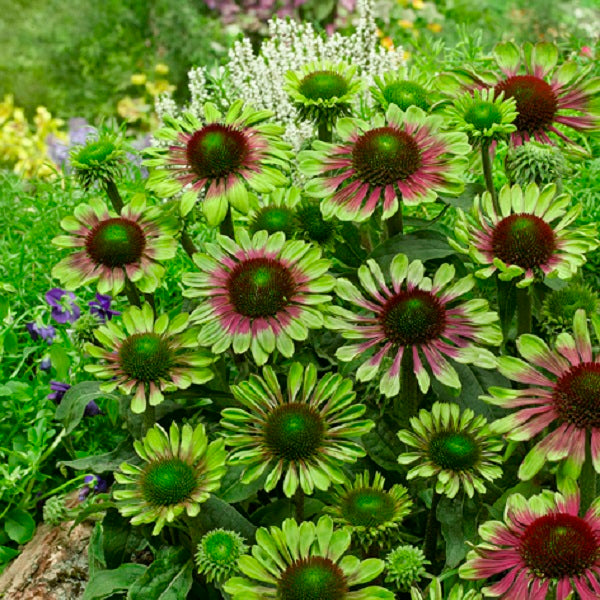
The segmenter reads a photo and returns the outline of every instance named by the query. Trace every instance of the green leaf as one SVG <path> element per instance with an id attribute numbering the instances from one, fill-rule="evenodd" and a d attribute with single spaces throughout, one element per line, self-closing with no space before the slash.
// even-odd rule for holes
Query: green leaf
<path id="1" fill-rule="evenodd" d="M 130 559 L 131 555 L 138 547 L 143 540 L 141 536 L 130 523 L 129 519 L 122 517 L 116 508 L 109 508 L 102 522 L 103 532 L 103 550 L 107 568 L 114 568 Z"/>
<path id="2" fill-rule="evenodd" d="M 93 456 L 89 456 L 69 461 L 58 461 L 57 466 L 61 469 L 61 473 L 66 474 L 63 470 L 66 466 L 80 472 L 80 470 L 97 474 L 101 474 L 115 471 L 122 462 L 129 462 L 137 456 L 133 450 L 132 444 L 130 440 L 124 440 L 112 451 L 104 454 Z"/>
<path id="3" fill-rule="evenodd" d="M 110 596 L 118 592 L 123 592 L 127 590 L 144 574 L 147 569 L 146 565 L 126 563 L 113 570 L 108 570 L 98 571 L 89 581 L 81 600 L 101 600 Z"/>
<path id="4" fill-rule="evenodd" d="M 10 539 L 20 544 L 24 544 L 30 540 L 34 534 L 36 525 L 34 520 L 30 514 L 21 509 L 13 509 L 6 514 L 4 518 L 4 528 Z"/>
<path id="5" fill-rule="evenodd" d="M 69 389 L 65 394 L 60 404 L 56 410 L 56 419 L 62 423 L 67 434 L 71 433 L 77 426 L 83 417 L 84 411 L 88 403 L 101 397 L 107 397 L 112 395 L 100 391 L 100 382 L 92 381 L 88 381 L 77 384 Z"/>
<path id="6" fill-rule="evenodd" d="M 156 559 L 146 571 L 134 584 L 130 589 L 127 598 L 129 600 L 180 600 L 186 598 L 192 585 L 192 575 L 193 565 L 188 552 L 181 548 L 171 548 L 164 558 Z"/>
<path id="7" fill-rule="evenodd" d="M 70 359 L 64 348 L 58 344 L 54 344 L 50 347 L 49 351 L 52 368 L 55 374 L 56 379 L 60 381 L 66 381 L 68 378 L 70 363 Z"/>
<path id="8" fill-rule="evenodd" d="M 4 351 L 8 354 L 16 354 L 18 350 L 18 339 L 16 335 L 13 330 L 9 330 L 4 333 L 1 346 L 2 346 Z"/>
<path id="9" fill-rule="evenodd" d="M 407 255 L 410 261 L 419 259 L 424 262 L 430 260 L 448 257 L 456 253 L 455 251 L 448 243 L 445 235 L 435 230 L 428 229 L 426 230 L 421 230 L 404 235 L 397 235 L 390 238 L 375 248 L 370 256 L 378 262 L 384 269 L 388 268 L 394 256 L 400 253 Z"/>
<path id="10" fill-rule="evenodd" d="M 517 308 L 516 301 L 516 288 L 514 282 L 510 281 L 503 281 L 497 278 L 496 277 L 498 294 L 498 312 L 504 340 L 507 340 L 510 327 Z"/>
<path id="11" fill-rule="evenodd" d="M 441 530 L 446 546 L 446 567 L 451 568 L 456 566 L 464 559 L 467 551 L 463 529 L 463 502 L 462 498 L 457 497 L 453 499 L 442 497 L 438 505 L 436 513 L 438 521 L 441 526 Z"/>
<path id="12" fill-rule="evenodd" d="M 295 509 L 295 505 L 291 499 L 281 498 L 262 507 L 255 511 L 251 516 L 252 521 L 262 526 L 280 526 L 286 518 L 294 518 L 296 514 Z M 305 519 L 309 519 L 316 514 L 321 512 L 324 507 L 324 503 L 314 498 L 306 498 L 304 505 L 304 515 Z"/>
<path id="13" fill-rule="evenodd" d="M 230 504 L 238 503 L 255 495 L 263 487 L 268 471 L 266 471 L 260 477 L 249 484 L 242 484 L 240 481 L 242 473 L 245 467 L 242 465 L 229 466 L 225 475 L 222 480 L 218 496 L 222 500 Z"/>
<path id="14" fill-rule="evenodd" d="M 397 457 L 404 451 L 404 447 L 396 435 L 401 426 L 397 426 L 395 421 L 390 422 L 388 419 L 382 418 L 374 411 L 369 411 L 365 415 L 376 423 L 375 427 L 368 433 L 362 436 L 362 443 L 369 457 L 381 468 L 392 471 L 399 471 L 404 468 L 397 461 Z"/>
<path id="15" fill-rule="evenodd" d="M 14 558 L 19 555 L 19 551 L 13 548 L 5 546 L 0 546 L 0 564 L 10 562 Z"/>
<path id="16" fill-rule="evenodd" d="M 69 531 L 87 519 L 92 515 L 96 515 L 101 512 L 105 512 L 110 508 L 115 508 L 116 504 L 110 500 L 105 502 L 102 500 L 108 500 L 112 496 L 109 494 L 99 494 L 94 497 L 94 502 L 79 510 L 75 519 Z"/>
<path id="17" fill-rule="evenodd" d="M 195 518 L 202 526 L 206 530 L 221 528 L 233 530 L 238 532 L 250 541 L 254 539 L 256 527 L 234 508 L 222 500 L 211 494 L 209 499 L 201 505 L 201 509 L 199 515 Z"/>
<path id="18" fill-rule="evenodd" d="M 103 532 L 101 524 L 97 522 L 91 535 L 88 547 L 88 579 L 92 580 L 98 571 L 106 569 L 106 563 L 104 558 L 103 541 Z"/>
<path id="19" fill-rule="evenodd" d="M 475 196 L 480 195 L 487 190 L 485 186 L 479 183 L 467 183 L 463 192 L 459 196 L 453 197 L 439 197 L 442 201 L 456 208 L 459 208 L 466 212 L 470 212 L 473 207 L 473 203 Z"/>

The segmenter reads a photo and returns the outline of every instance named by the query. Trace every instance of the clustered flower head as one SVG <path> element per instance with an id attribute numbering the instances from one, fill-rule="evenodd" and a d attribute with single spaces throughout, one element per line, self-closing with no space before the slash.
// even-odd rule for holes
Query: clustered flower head
<path id="1" fill-rule="evenodd" d="M 420 579 L 426 574 L 426 566 L 431 563 L 425 557 L 421 549 L 411 545 L 405 545 L 397 547 L 386 556 L 386 582 L 391 583 L 400 591 L 406 592 L 419 583 Z"/>
<path id="2" fill-rule="evenodd" d="M 232 450 L 229 459 L 230 464 L 245 466 L 241 481 L 248 484 L 260 477 L 262 473 L 267 472 L 264 489 L 271 492 L 283 477 L 283 493 L 290 498 L 299 487 L 308 495 L 315 489 L 326 490 L 333 483 L 345 482 L 344 463 L 352 463 L 366 454 L 360 442 L 361 436 L 369 432 L 375 423 L 363 418 L 366 406 L 356 402 L 356 395 L 352 388 L 352 382 L 337 373 L 328 373 L 318 380 L 315 364 L 309 364 L 305 369 L 300 363 L 293 363 L 289 369 L 286 390 L 282 391 L 274 371 L 269 367 L 263 367 L 263 377 L 253 375 L 247 380 L 232 388 L 233 395 L 241 406 L 223 409 L 221 424 L 226 431 L 225 442 Z"/>

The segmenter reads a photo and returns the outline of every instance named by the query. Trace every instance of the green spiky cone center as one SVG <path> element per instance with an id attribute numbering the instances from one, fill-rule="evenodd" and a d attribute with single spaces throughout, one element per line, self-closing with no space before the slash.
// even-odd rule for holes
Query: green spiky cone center
<path id="1" fill-rule="evenodd" d="M 244 316 L 253 318 L 274 316 L 287 305 L 294 294 L 296 288 L 292 274 L 288 268 L 276 260 L 265 258 L 246 259 L 232 270 L 228 283 L 228 290 L 230 299 L 236 310 Z"/>
<path id="2" fill-rule="evenodd" d="M 201 179 L 216 179 L 237 173 L 250 153 L 250 147 L 249 142 L 244 132 L 231 126 L 217 123 L 212 123 L 193 133 L 188 140 L 186 150 L 187 162 L 192 171 Z"/>
<path id="3" fill-rule="evenodd" d="M 273 455 L 290 461 L 295 460 L 304 460 L 315 456 L 319 450 L 323 441 L 325 432 L 325 424 L 320 414 L 307 404 L 299 403 L 290 403 L 278 407 L 268 416 L 264 431 L 264 442 Z"/>
<path id="4" fill-rule="evenodd" d="M 382 89 L 382 95 L 389 104 L 396 104 L 402 111 L 406 111 L 411 106 L 416 106 L 427 112 L 428 107 L 427 96 L 428 92 L 420 85 L 414 82 L 408 81 L 396 81 L 388 84 Z"/>
<path id="5" fill-rule="evenodd" d="M 559 418 L 568 423 L 584 429 L 600 428 L 600 363 L 590 362 L 577 365 L 573 367 L 557 381 L 553 395 L 554 402 Z"/>
<path id="6" fill-rule="evenodd" d="M 425 557 L 423 553 L 419 548 L 412 546 L 402 546 L 392 551 L 387 557 L 386 556 L 388 576 L 395 581 L 401 589 L 406 589 L 415 583 L 419 581 L 420 577 L 424 571 L 425 561 Z"/>
<path id="7" fill-rule="evenodd" d="M 395 512 L 395 504 L 393 498 L 386 491 L 370 488 L 363 488 L 352 490 L 341 500 L 341 512 L 345 520 L 350 524 L 354 526 L 376 527 L 393 519 Z"/>
<path id="8" fill-rule="evenodd" d="M 464 120 L 480 132 L 490 128 L 495 124 L 500 124 L 502 121 L 502 113 L 499 107 L 492 102 L 481 101 L 477 102 L 473 102 L 471 106 L 464 112 Z"/>
<path id="9" fill-rule="evenodd" d="M 179 458 L 172 458 L 151 462 L 144 472 L 141 482 L 141 486 L 144 499 L 150 504 L 160 506 L 168 506 L 182 503 L 189 499 L 197 484 L 196 475 L 193 468 Z"/>
<path id="10" fill-rule="evenodd" d="M 335 225 L 330 221 L 324 221 L 319 203 L 317 202 L 303 202 L 297 209 L 296 213 L 299 226 L 310 240 L 320 244 L 328 243 L 332 238 L 335 231 Z"/>
<path id="11" fill-rule="evenodd" d="M 130 377 L 139 381 L 150 382 L 155 382 L 168 375 L 173 363 L 173 352 L 167 340 L 155 333 L 138 333 L 130 336 L 123 342 L 119 351 L 119 362 L 122 370 Z"/>
<path id="12" fill-rule="evenodd" d="M 349 85 L 346 79 L 340 74 L 330 70 L 319 70 L 308 74 L 301 80 L 298 89 L 300 94 L 309 100 L 317 101 L 320 100 L 330 100 L 334 98 L 342 98 L 348 91 Z"/>
<path id="13" fill-rule="evenodd" d="M 239 556 L 239 543 L 230 533 L 221 531 L 206 535 L 202 542 L 206 558 L 213 564 L 219 566 L 229 566 L 234 567 Z"/>
<path id="14" fill-rule="evenodd" d="M 146 237 L 140 226 L 135 222 L 119 217 L 105 220 L 97 224 L 86 237 L 85 245 L 87 253 L 94 262 L 111 268 L 119 267 L 138 262 L 142 256 L 146 245 Z"/>
<path id="15" fill-rule="evenodd" d="M 346 579 L 340 568 L 330 559 L 317 556 L 298 560 L 290 565 L 281 575 L 278 584 L 278 600 L 343 600 L 346 596 L 347 588 Z"/>
<path id="16" fill-rule="evenodd" d="M 411 291 L 402 291 L 387 301 L 383 308 L 379 318 L 387 339 L 401 346 L 408 346 L 425 343 L 430 340 L 438 338 L 446 328 L 446 311 L 437 297 L 429 292 L 415 289 Z"/>
<path id="17" fill-rule="evenodd" d="M 586 521 L 574 515 L 560 513 L 543 516 L 537 519 L 528 526 L 522 535 L 518 551 L 524 562 L 535 575 L 540 578 L 560 579 L 564 577 L 575 577 L 580 576 L 600 558 L 600 541 L 597 535 Z"/>
<path id="18" fill-rule="evenodd" d="M 109 158 L 116 149 L 116 147 L 114 143 L 108 140 L 104 140 L 90 141 L 78 151 L 75 157 L 76 161 L 82 165 L 92 166 L 102 162 Z"/>
<path id="19" fill-rule="evenodd" d="M 492 235 L 492 247 L 494 255 L 509 265 L 516 265 L 524 269 L 534 268 L 546 264 L 556 249 L 555 235 L 552 229 L 543 219 L 531 214 L 513 214 L 501 220 L 496 226 Z"/>
<path id="20" fill-rule="evenodd" d="M 520 131 L 534 132 L 546 129 L 553 122 L 558 106 L 558 101 L 555 93 L 550 85 L 541 78 L 531 75 L 516 75 L 498 83 L 494 88 L 496 96 L 503 91 L 506 98 L 514 98 L 516 103 L 517 115 L 515 122 L 516 127 Z"/>
<path id="21" fill-rule="evenodd" d="M 286 235 L 286 239 L 291 239 L 297 228 L 295 214 L 293 210 L 285 207 L 270 206 L 261 209 L 254 217 L 249 227 L 251 234 L 261 230 L 266 230 L 270 235 L 281 231 Z"/>
<path id="22" fill-rule="evenodd" d="M 480 449 L 478 443 L 468 433 L 454 432 L 440 432 L 434 435 L 429 443 L 428 451 L 431 461 L 435 464 L 444 469 L 449 469 L 455 471 L 460 471 L 474 467 L 478 461 L 480 456 Z"/>
<path id="23" fill-rule="evenodd" d="M 421 155 L 418 144 L 409 133 L 390 127 L 381 127 L 369 131 L 364 134 L 355 142 L 352 154 L 352 165 L 359 179 L 376 186 L 383 186 L 407 179 L 418 170 L 421 164 Z"/>
<path id="24" fill-rule="evenodd" d="M 598 312 L 600 301 L 596 293 L 582 285 L 573 284 L 563 289 L 554 291 L 549 294 L 544 302 L 543 314 L 548 318 L 564 323 L 572 323 L 575 314 L 577 310 L 584 309 L 587 315 L 592 315 Z"/>

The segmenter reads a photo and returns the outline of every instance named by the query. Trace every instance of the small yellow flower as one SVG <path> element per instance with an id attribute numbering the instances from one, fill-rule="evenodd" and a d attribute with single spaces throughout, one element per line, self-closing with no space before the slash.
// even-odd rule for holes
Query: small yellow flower
<path id="1" fill-rule="evenodd" d="M 429 23 L 428 25 L 427 23 L 427 28 L 431 31 L 435 33 L 438 33 L 442 31 L 442 25 L 438 23 Z"/>
<path id="2" fill-rule="evenodd" d="M 169 68 L 166 64 L 162 63 L 157 63 L 154 69 L 157 74 L 161 75 L 165 75 L 169 72 Z"/>
<path id="3" fill-rule="evenodd" d="M 157 96 L 160 94 L 167 92 L 171 92 L 175 90 L 175 86 L 170 84 L 167 80 L 158 80 L 154 82 L 146 82 L 146 88 L 147 92 L 152 96 Z"/>
<path id="4" fill-rule="evenodd" d="M 132 85 L 144 85 L 146 82 L 147 78 L 145 74 L 141 73 L 136 73 L 131 76 L 130 80 Z"/>
<path id="5" fill-rule="evenodd" d="M 423 0 L 412 0 L 413 9 L 414 7 L 416 10 L 420 10 L 424 8 L 425 4 L 424 4 Z"/>
<path id="6" fill-rule="evenodd" d="M 401 27 L 407 29 L 411 29 L 414 27 L 414 23 L 412 21 L 405 19 L 401 19 L 397 21 L 397 24 Z"/>
<path id="7" fill-rule="evenodd" d="M 378 28 L 376 30 L 376 35 L 381 38 L 382 36 L 383 38 L 384 34 L 382 30 Z"/>
<path id="8" fill-rule="evenodd" d="M 394 48 L 394 43 L 392 39 L 388 35 L 381 40 L 381 45 L 387 49 L 388 50 L 393 50 Z"/>
<path id="9" fill-rule="evenodd" d="M 411 58 L 411 54 L 409 51 L 405 50 L 403 52 L 403 59 L 405 62 L 409 60 Z"/>

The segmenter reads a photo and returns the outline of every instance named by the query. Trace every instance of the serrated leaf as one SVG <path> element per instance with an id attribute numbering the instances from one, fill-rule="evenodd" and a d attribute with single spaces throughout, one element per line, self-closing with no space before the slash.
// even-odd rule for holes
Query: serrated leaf
<path id="1" fill-rule="evenodd" d="M 236 531 L 249 540 L 253 541 L 256 527 L 234 508 L 216 496 L 211 495 L 209 499 L 201 505 L 201 509 L 199 515 L 195 518 L 202 526 L 206 531 L 217 528 L 222 528 Z"/>
<path id="2" fill-rule="evenodd" d="M 118 592 L 123 592 L 129 589 L 133 583 L 144 574 L 147 569 L 146 565 L 126 563 L 116 569 L 99 571 L 89 581 L 81 600 L 101 600 L 110 596 Z"/>
<path id="3" fill-rule="evenodd" d="M 192 576 L 193 564 L 187 552 L 181 548 L 171 548 L 164 558 L 157 559 L 152 563 L 144 574 L 133 584 L 128 593 L 127 600 L 180 600 L 186 598 L 192 585 Z"/>
<path id="4" fill-rule="evenodd" d="M 260 477 L 249 484 L 242 484 L 240 481 L 242 473 L 245 467 L 242 465 L 229 466 L 221 482 L 221 486 L 218 495 L 221 500 L 230 504 L 241 502 L 255 495 L 263 486 L 268 473 L 266 470 Z"/>
<path id="5" fill-rule="evenodd" d="M 76 470 L 80 470 L 97 474 L 101 474 L 115 471 L 122 462 L 128 462 L 132 459 L 137 456 L 134 451 L 130 440 L 125 440 L 118 445 L 113 451 L 104 454 L 93 456 L 89 456 L 74 460 L 68 461 L 59 461 L 56 465 L 62 470 L 65 466 Z"/>
<path id="6" fill-rule="evenodd" d="M 19 544 L 24 544 L 30 540 L 34 534 L 36 525 L 34 520 L 30 514 L 21 509 L 13 509 L 6 514 L 4 518 L 4 528 L 9 538 Z"/>
<path id="7" fill-rule="evenodd" d="M 449 499 L 443 496 L 438 503 L 436 514 L 441 527 L 441 532 L 445 542 L 446 550 L 446 567 L 451 568 L 456 566 L 464 559 L 467 551 L 463 529 L 463 501 L 459 498 Z"/>
<path id="8" fill-rule="evenodd" d="M 143 539 L 140 534 L 130 523 L 129 519 L 124 517 L 114 508 L 109 508 L 102 522 L 103 534 L 103 550 L 107 568 L 114 568 L 130 559 L 131 554 L 136 550 Z"/>

